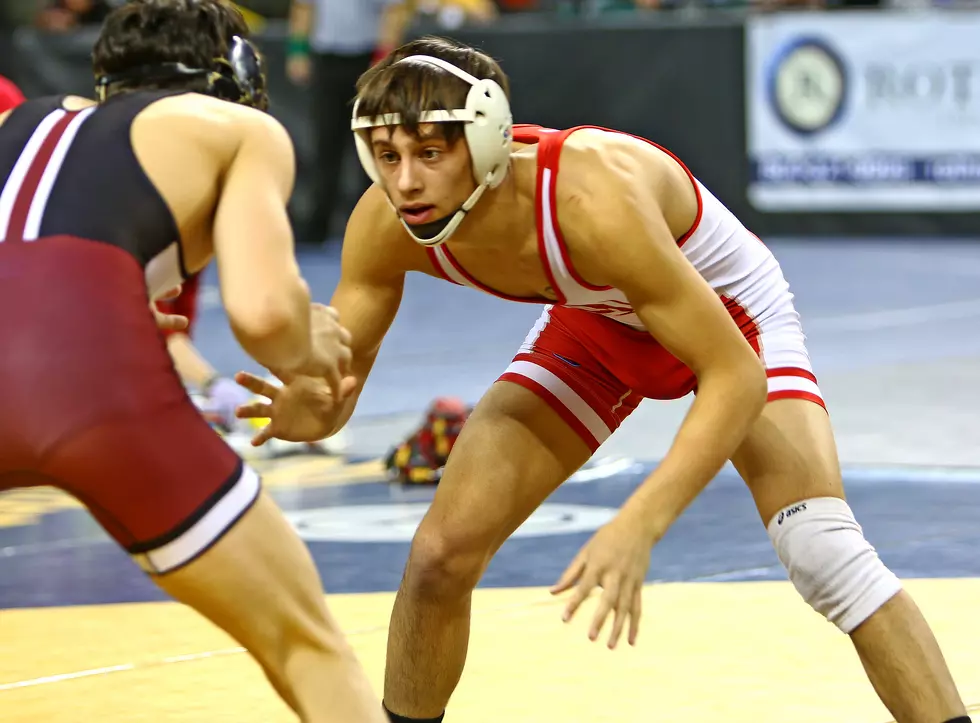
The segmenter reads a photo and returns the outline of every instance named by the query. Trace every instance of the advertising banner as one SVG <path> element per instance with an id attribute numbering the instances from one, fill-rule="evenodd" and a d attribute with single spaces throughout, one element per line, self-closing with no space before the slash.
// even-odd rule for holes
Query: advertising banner
<path id="1" fill-rule="evenodd" d="M 980 14 L 954 12 L 873 12 L 821 13 L 801 12 L 753 16 L 746 27 L 746 100 L 750 203 L 761 212 L 825 211 L 967 212 L 980 210 L 980 41 Z"/>

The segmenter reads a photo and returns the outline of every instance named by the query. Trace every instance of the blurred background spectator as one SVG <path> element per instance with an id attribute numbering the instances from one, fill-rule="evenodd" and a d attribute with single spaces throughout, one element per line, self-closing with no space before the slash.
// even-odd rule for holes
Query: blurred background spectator
<path id="1" fill-rule="evenodd" d="M 314 139 L 313 196 L 316 200 L 302 234 L 309 242 L 323 242 L 330 234 L 330 224 L 341 198 L 341 176 L 346 156 L 354 147 L 350 131 L 350 101 L 357 78 L 369 67 L 379 46 L 383 13 L 398 0 L 293 0 L 289 12 L 289 35 L 286 60 L 286 72 L 291 82 L 308 90 L 311 103 L 311 129 Z"/>
<path id="2" fill-rule="evenodd" d="M 52 31 L 67 31 L 81 25 L 100 24 L 116 4 L 107 0 L 53 0 L 45 2 L 39 12 L 36 23 L 42 29 Z"/>

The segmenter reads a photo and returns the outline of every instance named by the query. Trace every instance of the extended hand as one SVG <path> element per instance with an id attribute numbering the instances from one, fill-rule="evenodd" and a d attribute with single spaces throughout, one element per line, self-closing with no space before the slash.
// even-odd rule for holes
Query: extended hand
<path id="1" fill-rule="evenodd" d="M 350 376 L 344 377 L 339 384 L 340 396 L 336 398 L 323 379 L 301 376 L 289 378 L 287 383 L 280 387 L 247 372 L 240 372 L 234 377 L 238 383 L 255 394 L 270 399 L 269 403 L 257 401 L 240 406 L 236 411 L 236 417 L 243 419 L 270 419 L 269 423 L 255 435 L 251 443 L 257 447 L 274 438 L 292 442 L 313 442 L 324 438 L 334 431 L 340 404 L 357 386 L 357 380 Z"/>
<path id="2" fill-rule="evenodd" d="M 568 623 L 582 603 L 596 586 L 601 586 L 603 592 L 589 631 L 589 640 L 596 641 L 610 612 L 616 613 L 607 647 L 614 650 L 628 617 L 630 621 L 628 639 L 629 645 L 635 645 L 638 634 L 642 602 L 642 586 L 649 566 L 651 550 L 650 539 L 638 522 L 621 513 L 598 531 L 581 550 L 551 590 L 552 594 L 558 594 L 574 587 L 575 591 L 565 610 L 563 620 Z"/>

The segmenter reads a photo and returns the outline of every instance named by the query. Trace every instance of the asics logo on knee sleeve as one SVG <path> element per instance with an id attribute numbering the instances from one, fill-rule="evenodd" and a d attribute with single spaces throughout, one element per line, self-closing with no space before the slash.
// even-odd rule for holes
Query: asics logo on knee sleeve
<path id="1" fill-rule="evenodd" d="M 777 525 L 781 525 L 785 519 L 798 513 L 806 510 L 806 503 L 804 502 L 787 509 L 780 511 L 777 518 Z"/>
<path id="2" fill-rule="evenodd" d="M 778 557 L 786 569 L 790 580 L 803 599 L 815 610 L 848 635 L 901 589 L 901 581 L 885 567 L 872 546 L 864 537 L 861 529 L 847 503 L 842 499 L 834 497 L 819 497 L 799 501 L 778 513 L 767 529 Z"/>

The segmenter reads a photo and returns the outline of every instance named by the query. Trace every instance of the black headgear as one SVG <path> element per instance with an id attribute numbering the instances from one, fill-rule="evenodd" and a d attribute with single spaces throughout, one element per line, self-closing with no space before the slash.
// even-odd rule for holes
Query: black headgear
<path id="1" fill-rule="evenodd" d="M 143 84 L 147 82 L 179 78 L 204 77 L 208 80 L 204 93 L 220 99 L 265 110 L 269 109 L 264 62 L 257 48 L 248 40 L 234 35 L 226 57 L 214 59 L 211 69 L 192 68 L 182 63 L 162 63 L 137 67 L 118 73 L 99 76 L 96 84 L 99 101 L 105 100 L 109 86 L 116 85 L 122 86 Z"/>

